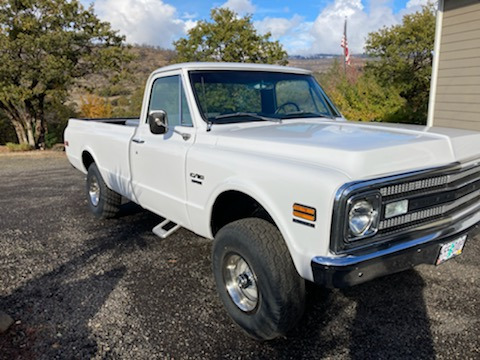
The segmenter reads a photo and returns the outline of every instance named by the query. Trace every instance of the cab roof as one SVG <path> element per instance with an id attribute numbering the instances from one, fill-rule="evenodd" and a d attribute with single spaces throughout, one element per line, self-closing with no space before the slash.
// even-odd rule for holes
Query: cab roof
<path id="1" fill-rule="evenodd" d="M 307 74 L 311 74 L 312 72 L 308 70 L 297 68 L 277 65 L 263 64 L 241 63 L 215 62 L 190 62 L 188 63 L 183 63 L 175 64 L 159 68 L 154 71 L 152 75 L 163 72 L 175 70 L 185 70 L 189 71 L 202 70 L 232 70 L 255 71 L 262 71 L 279 72 L 288 73 Z"/>

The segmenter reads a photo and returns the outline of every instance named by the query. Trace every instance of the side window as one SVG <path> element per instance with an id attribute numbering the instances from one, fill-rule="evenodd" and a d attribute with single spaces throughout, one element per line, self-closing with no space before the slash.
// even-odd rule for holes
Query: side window
<path id="1" fill-rule="evenodd" d="M 178 74 L 174 76 L 171 76 L 157 79 L 154 81 L 149 104 L 149 112 L 157 110 L 164 110 L 167 114 L 170 127 L 171 126 L 183 125 L 186 126 L 192 126 L 192 121 L 185 95 L 181 82 L 181 78 Z"/>

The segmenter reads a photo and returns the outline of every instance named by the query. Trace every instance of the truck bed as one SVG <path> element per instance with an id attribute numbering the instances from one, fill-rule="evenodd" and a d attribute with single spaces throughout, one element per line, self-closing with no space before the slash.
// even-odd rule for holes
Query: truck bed
<path id="1" fill-rule="evenodd" d="M 127 118 L 79 119 L 73 118 L 69 120 L 65 135 L 69 142 L 66 152 L 69 159 L 73 166 L 87 174 L 87 168 L 82 154 L 86 152 L 93 154 L 95 162 L 106 184 L 113 190 L 131 199 L 132 194 L 130 186 L 130 173 L 129 158 L 130 142 L 135 132 L 139 122 L 139 118 Z M 112 125 L 123 125 L 121 126 L 110 126 Z"/>

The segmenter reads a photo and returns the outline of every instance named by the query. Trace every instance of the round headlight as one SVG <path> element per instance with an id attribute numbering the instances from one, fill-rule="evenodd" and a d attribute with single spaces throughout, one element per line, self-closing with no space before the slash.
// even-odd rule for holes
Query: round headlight
<path id="1" fill-rule="evenodd" d="M 377 230 L 373 226 L 376 222 L 377 216 L 377 212 L 371 203 L 365 200 L 360 200 L 353 204 L 350 209 L 349 214 L 349 228 L 352 235 L 356 237 L 367 235 Z"/>

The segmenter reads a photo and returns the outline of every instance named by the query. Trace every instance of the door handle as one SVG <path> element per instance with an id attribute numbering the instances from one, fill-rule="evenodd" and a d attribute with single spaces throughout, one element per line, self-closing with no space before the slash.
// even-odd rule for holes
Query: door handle
<path id="1" fill-rule="evenodd" d="M 132 141 L 136 143 L 141 144 L 145 143 L 145 141 L 141 139 L 139 139 L 133 138 Z"/>

